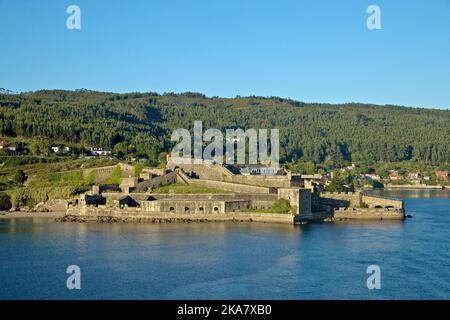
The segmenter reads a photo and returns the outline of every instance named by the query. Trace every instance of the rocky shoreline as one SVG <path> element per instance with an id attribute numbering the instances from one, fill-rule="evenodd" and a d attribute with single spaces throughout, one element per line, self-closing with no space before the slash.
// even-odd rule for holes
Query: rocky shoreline
<path id="1" fill-rule="evenodd" d="M 64 216 L 65 212 L 60 211 L 58 212 L 52 211 L 54 212 L 47 211 L 43 212 L 27 211 L 12 211 L 14 212 L 6 211 L 0 211 L 0 219 L 6 219 L 27 218 L 60 218 Z"/>
<path id="2" fill-rule="evenodd" d="M 89 216 L 64 215 L 55 219 L 55 221 L 60 222 L 69 222 L 84 223 L 88 222 L 105 223 L 118 223 L 122 222 L 143 223 L 185 223 L 208 222 L 213 222 L 216 220 L 197 218 L 172 218 L 150 217 L 123 217 L 101 216 L 95 216 L 97 217 Z M 234 218 L 227 221 L 234 222 L 253 222 L 253 218 L 238 219 Z"/>

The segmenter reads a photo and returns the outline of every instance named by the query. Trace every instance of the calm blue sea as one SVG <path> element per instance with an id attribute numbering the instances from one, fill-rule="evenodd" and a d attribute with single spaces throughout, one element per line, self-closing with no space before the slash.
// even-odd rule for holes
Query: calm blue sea
<path id="1" fill-rule="evenodd" d="M 405 199 L 407 213 L 414 217 L 403 222 L 329 223 L 298 226 L 249 223 L 151 224 L 103 224 L 59 223 L 44 219 L 28 219 L 0 220 L 0 299 L 263 299 L 450 299 L 450 195 L 449 191 L 395 192 L 384 191 L 383 194 Z M 368 265 L 379 265 L 381 272 L 381 289 L 369 290 L 365 284 L 368 276 L 366 272 Z M 66 269 L 71 264 L 81 268 L 81 290 L 68 290 Z"/>

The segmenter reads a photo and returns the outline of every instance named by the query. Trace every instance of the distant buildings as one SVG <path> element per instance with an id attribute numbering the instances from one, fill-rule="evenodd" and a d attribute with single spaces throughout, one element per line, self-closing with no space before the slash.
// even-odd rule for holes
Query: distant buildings
<path id="1" fill-rule="evenodd" d="M 447 171 L 435 171 L 436 179 L 439 180 L 444 181 L 448 181 L 449 179 L 449 172 Z"/>
<path id="2" fill-rule="evenodd" d="M 4 150 L 12 152 L 16 152 L 17 150 L 17 148 L 15 144 L 11 144 L 3 140 L 0 140 L 0 150 Z"/>
<path id="3" fill-rule="evenodd" d="M 379 181 L 381 180 L 381 177 L 379 175 L 375 174 L 365 174 L 366 177 L 372 180 Z"/>
<path id="4" fill-rule="evenodd" d="M 277 168 L 264 165 L 248 165 L 240 169 L 240 174 L 245 175 L 275 175 L 279 174 L 279 170 Z"/>
<path id="5" fill-rule="evenodd" d="M 89 151 L 92 156 L 110 156 L 112 153 L 112 151 L 108 149 L 99 148 L 93 147 L 91 147 Z"/>
<path id="6" fill-rule="evenodd" d="M 408 178 L 412 180 L 415 180 L 420 179 L 421 175 L 420 172 L 411 172 L 408 174 Z"/>
<path id="7" fill-rule="evenodd" d="M 51 148 L 54 153 L 68 153 L 70 152 L 70 148 L 66 146 L 56 145 L 52 145 Z"/>
<path id="8" fill-rule="evenodd" d="M 402 176 L 397 173 L 399 172 L 393 171 L 389 173 L 389 179 L 392 181 L 396 181 L 403 180 L 403 177 Z"/>

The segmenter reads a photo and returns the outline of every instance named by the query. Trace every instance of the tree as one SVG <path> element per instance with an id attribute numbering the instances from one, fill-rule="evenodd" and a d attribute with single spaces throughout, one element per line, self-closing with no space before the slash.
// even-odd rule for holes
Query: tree
<path id="1" fill-rule="evenodd" d="M 232 99 L 215 97 L 209 98 L 199 94 L 173 94 L 159 95 L 154 93 L 118 94 L 83 91 L 43 90 L 19 95 L 0 95 L 0 133 L 6 136 L 56 141 L 106 148 L 111 148 L 120 142 L 129 144 L 128 151 L 116 150 L 128 155 L 132 153 L 137 157 L 148 158 L 153 163 L 158 164 L 158 153 L 170 151 L 170 134 L 177 128 L 191 129 L 195 120 L 202 119 L 205 129 L 216 128 L 223 130 L 229 128 L 280 128 L 280 159 L 284 162 L 312 162 L 319 166 L 325 162 L 330 167 L 338 167 L 350 162 L 371 165 L 381 162 L 397 162 L 413 159 L 426 164 L 448 166 L 450 162 L 450 147 L 448 140 L 450 110 L 426 110 L 393 106 L 366 105 L 355 103 L 332 105 L 316 103 L 303 103 L 277 97 L 240 97 Z M 43 141 L 35 141 L 29 148 L 33 155 L 49 155 L 49 145 Z M 22 154 L 18 146 L 16 154 Z M 429 130 L 432 122 L 434 130 Z"/>
<path id="2" fill-rule="evenodd" d="M 0 193 L 0 210 L 7 210 L 11 209 L 12 205 L 10 197 L 6 194 L 4 193 Z"/>
<path id="3" fill-rule="evenodd" d="M 38 136 L 39 137 L 35 137 L 31 145 L 31 153 L 34 155 L 40 155 L 49 156 L 50 154 L 50 143 L 48 139 L 46 137 Z"/>
<path id="4" fill-rule="evenodd" d="M 113 153 L 117 156 L 117 158 L 122 160 L 123 159 L 128 155 L 128 144 L 125 142 L 119 142 L 114 145 Z"/>
<path id="5" fill-rule="evenodd" d="M 16 171 L 16 172 L 13 177 L 13 182 L 17 184 L 22 184 L 26 181 L 27 177 L 24 171 L 20 170 Z"/>
<path id="6" fill-rule="evenodd" d="M 340 171 L 334 171 L 333 173 L 333 177 L 331 181 L 329 186 L 327 187 L 327 191 L 334 192 L 343 192 L 347 191 L 347 189 L 345 185 L 346 184 L 346 180 L 345 178 Z"/>

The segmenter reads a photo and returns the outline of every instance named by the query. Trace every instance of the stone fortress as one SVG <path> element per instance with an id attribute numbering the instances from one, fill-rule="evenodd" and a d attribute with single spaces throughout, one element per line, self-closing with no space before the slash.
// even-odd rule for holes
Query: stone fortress
<path id="1" fill-rule="evenodd" d="M 366 195 L 362 193 L 330 193 L 318 191 L 316 177 L 296 175 L 280 169 L 267 176 L 260 174 L 261 168 L 242 168 L 206 162 L 202 164 L 186 164 L 176 165 L 169 160 L 167 168 L 143 168 L 139 178 L 134 177 L 133 167 L 125 164 L 120 164 L 123 176 L 119 187 L 101 185 L 101 179 L 109 175 L 114 167 L 89 169 L 86 174 L 95 169 L 96 183 L 90 191 L 71 201 L 63 221 L 135 221 L 164 222 L 187 221 L 253 221 L 287 223 L 300 223 L 354 219 L 399 220 L 405 217 L 402 201 Z M 171 190 L 167 193 L 158 193 L 152 192 L 157 188 L 170 185 L 175 183 L 208 189 L 215 189 L 215 193 L 176 193 Z M 275 213 L 271 210 L 278 199 L 285 199 L 290 205 L 290 213 Z"/>

